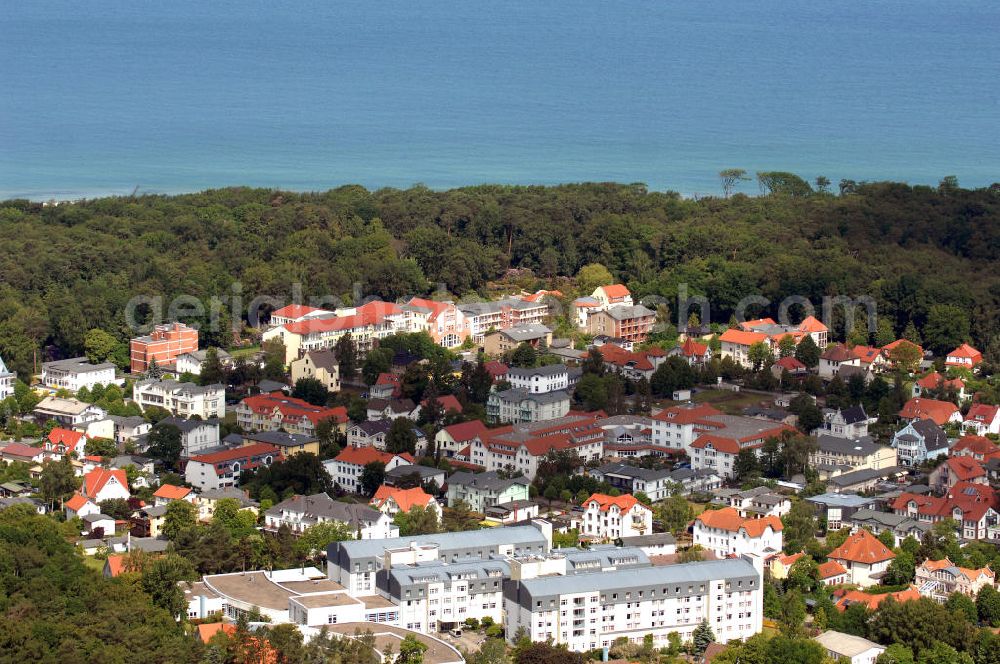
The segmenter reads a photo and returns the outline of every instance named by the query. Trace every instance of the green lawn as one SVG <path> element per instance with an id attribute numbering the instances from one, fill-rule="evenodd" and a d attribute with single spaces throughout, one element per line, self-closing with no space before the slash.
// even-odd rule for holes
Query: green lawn
<path id="1" fill-rule="evenodd" d="M 227 351 L 231 355 L 233 359 L 250 356 L 260 351 L 261 347 L 259 345 L 255 346 L 243 347 Z"/>
<path id="2" fill-rule="evenodd" d="M 710 389 L 697 392 L 693 396 L 693 401 L 697 403 L 709 403 L 725 413 L 735 415 L 741 414 L 744 409 L 753 405 L 757 405 L 766 400 L 765 396 L 759 394 Z"/>
<path id="3" fill-rule="evenodd" d="M 105 562 L 104 560 L 89 556 L 83 556 L 83 562 L 85 566 L 95 570 L 99 573 L 103 573 Z"/>

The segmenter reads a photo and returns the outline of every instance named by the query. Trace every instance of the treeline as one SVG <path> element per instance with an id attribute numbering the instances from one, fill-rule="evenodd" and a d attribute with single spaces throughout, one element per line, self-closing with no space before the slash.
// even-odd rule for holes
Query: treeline
<path id="1" fill-rule="evenodd" d="M 107 198 L 55 206 L 15 200 L 0 203 L 0 232 L 7 242 L 0 258 L 0 355 L 15 371 L 28 372 L 36 349 L 46 356 L 83 354 L 87 331 L 101 327 L 120 341 L 132 335 L 123 317 L 128 300 L 138 294 L 172 298 L 183 293 L 203 300 L 234 294 L 233 285 L 239 281 L 244 302 L 264 293 L 291 301 L 293 284 L 302 284 L 303 296 L 334 295 L 351 302 L 360 283 L 361 293 L 388 299 L 436 291 L 438 283 L 457 296 L 487 295 L 488 285 L 514 267 L 532 270 L 520 285 L 540 288 L 559 276 L 575 276 L 585 264 L 601 263 L 640 296 L 659 295 L 674 301 L 680 284 L 712 301 L 712 322 L 727 322 L 740 298 L 758 293 L 775 303 L 759 312 L 774 315 L 779 300 L 791 294 L 808 298 L 818 308 L 824 295 L 870 295 L 897 336 L 911 323 L 921 330 L 927 323 L 954 322 L 953 336 L 968 336 L 983 349 L 1000 338 L 1000 279 L 993 266 L 1000 249 L 1000 188 L 965 190 L 946 179 L 939 188 L 891 183 L 856 184 L 837 194 L 777 187 L 770 195 L 686 200 L 673 193 L 649 192 L 644 185 L 587 184 L 546 187 L 482 186 L 437 192 L 423 187 L 369 191 L 356 185 L 310 194 L 234 188 L 188 195 Z M 221 330 L 203 333 L 204 344 L 228 346 L 230 315 L 223 306 Z"/>

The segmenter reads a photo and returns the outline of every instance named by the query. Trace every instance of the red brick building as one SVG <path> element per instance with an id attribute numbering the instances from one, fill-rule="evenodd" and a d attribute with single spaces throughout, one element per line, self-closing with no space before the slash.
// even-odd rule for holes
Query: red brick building
<path id="1" fill-rule="evenodd" d="M 148 368 L 154 358 L 158 367 L 169 367 L 174 365 L 178 356 L 198 350 L 199 331 L 182 323 L 174 323 L 155 326 L 154 330 L 148 335 L 132 339 L 130 343 L 130 369 L 132 373 L 144 373 Z"/>

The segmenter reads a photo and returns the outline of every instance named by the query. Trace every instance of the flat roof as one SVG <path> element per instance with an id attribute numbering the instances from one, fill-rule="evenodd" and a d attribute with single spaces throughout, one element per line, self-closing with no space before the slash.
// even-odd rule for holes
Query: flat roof
<path id="1" fill-rule="evenodd" d="M 724 559 L 720 560 L 661 566 L 634 568 L 584 575 L 539 577 L 522 581 L 522 586 L 534 597 L 550 596 L 621 588 L 666 586 L 676 583 L 715 581 L 725 579 L 759 575 L 751 563 L 743 559 Z"/>
<path id="2" fill-rule="evenodd" d="M 359 600 L 351 597 L 344 592 L 337 592 L 335 593 L 322 593 L 296 596 L 292 598 L 292 601 L 306 608 L 320 608 L 330 606 L 345 606 L 359 603 Z"/>
<path id="3" fill-rule="evenodd" d="M 533 525 L 522 525 L 490 529 L 398 537 L 394 538 L 371 540 L 348 540 L 331 544 L 331 548 L 338 547 L 353 559 L 368 557 L 376 558 L 381 557 L 387 549 L 396 549 L 409 548 L 411 544 L 438 545 L 441 549 L 460 548 L 472 548 L 532 542 L 545 540 L 543 533 Z M 331 556 L 330 560 L 335 560 L 337 556 Z"/>
<path id="4" fill-rule="evenodd" d="M 423 653 L 423 661 L 427 664 L 462 664 L 466 661 L 456 649 L 437 639 L 428 635 L 380 623 L 364 622 L 356 623 L 339 623 L 325 626 L 329 632 L 335 633 L 352 637 L 368 632 L 375 634 L 375 647 L 379 652 L 383 652 L 386 646 L 391 645 L 394 651 L 398 652 L 400 642 L 407 636 L 411 635 L 429 648 Z"/>
<path id="5" fill-rule="evenodd" d="M 367 609 L 382 608 L 395 608 L 396 606 L 393 602 L 381 596 L 376 595 L 364 596 L 356 598 L 363 603 Z"/>
<path id="6" fill-rule="evenodd" d="M 226 597 L 230 597 L 258 607 L 279 610 L 288 610 L 288 599 L 296 594 L 267 579 L 267 573 L 263 571 L 236 573 L 206 577 L 205 581 L 209 588 Z"/>

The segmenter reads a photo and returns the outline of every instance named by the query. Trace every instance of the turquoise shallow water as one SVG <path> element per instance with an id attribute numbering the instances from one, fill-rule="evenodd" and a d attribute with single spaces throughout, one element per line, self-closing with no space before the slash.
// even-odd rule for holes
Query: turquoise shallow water
<path id="1" fill-rule="evenodd" d="M 348 183 L 404 187 L 417 182 L 440 188 L 487 182 L 548 183 L 588 180 L 640 181 L 689 194 L 717 194 L 719 169 L 790 170 L 809 178 L 892 179 L 931 184 L 952 173 L 967 187 L 1000 181 L 1000 3 L 992 1 L 866 0 L 820 3 L 783 0 L 749 4 L 746 0 L 560 3 L 516 0 L 501 3 L 358 1 L 280 3 L 117 0 L 91 3 L 7 2 L 0 26 L 0 197 L 65 198 L 132 191 L 175 192 L 242 184 L 316 190 Z"/>

